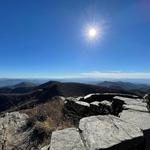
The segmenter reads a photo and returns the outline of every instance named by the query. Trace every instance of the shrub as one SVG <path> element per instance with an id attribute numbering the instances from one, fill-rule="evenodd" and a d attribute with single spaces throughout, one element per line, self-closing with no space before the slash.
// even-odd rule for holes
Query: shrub
<path id="1" fill-rule="evenodd" d="M 29 119 L 27 125 L 28 129 L 29 127 L 33 128 L 33 132 L 31 136 L 31 140 L 34 141 L 35 145 L 38 144 L 42 145 L 49 144 L 49 143 L 51 136 L 52 131 L 66 128 L 71 127 L 75 126 L 74 125 L 72 121 L 65 118 L 63 113 L 64 103 L 61 99 L 57 98 L 43 104 L 40 104 L 32 108 L 21 111 L 29 115 Z"/>

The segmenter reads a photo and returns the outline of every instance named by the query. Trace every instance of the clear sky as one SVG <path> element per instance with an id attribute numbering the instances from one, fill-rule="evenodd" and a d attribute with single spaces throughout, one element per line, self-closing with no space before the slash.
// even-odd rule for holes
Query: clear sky
<path id="1" fill-rule="evenodd" d="M 124 77 L 139 77 L 150 78 L 150 7 L 150 0 L 0 0 L 0 77 L 76 77 L 80 76 L 93 77 L 120 77 L 124 74 Z M 85 33 L 87 25 L 91 25 L 95 24 L 101 30 L 101 37 L 97 37 L 96 41 L 89 41 Z"/>

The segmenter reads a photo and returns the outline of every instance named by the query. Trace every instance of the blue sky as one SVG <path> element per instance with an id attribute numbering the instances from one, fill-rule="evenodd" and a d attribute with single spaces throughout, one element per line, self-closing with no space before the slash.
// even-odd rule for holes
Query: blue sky
<path id="1" fill-rule="evenodd" d="M 12 0 L 0 0 L 0 77 L 34 77 L 59 77 L 113 77 L 122 78 L 120 77 L 129 78 L 150 78 L 150 68 L 149 70 L 150 62 L 149 58 L 150 56 L 150 0 L 123 0 L 125 1 L 117 0 Z M 95 41 L 88 41 L 85 32 L 87 25 L 93 25 L 93 24 L 102 29 L 102 36 Z"/>

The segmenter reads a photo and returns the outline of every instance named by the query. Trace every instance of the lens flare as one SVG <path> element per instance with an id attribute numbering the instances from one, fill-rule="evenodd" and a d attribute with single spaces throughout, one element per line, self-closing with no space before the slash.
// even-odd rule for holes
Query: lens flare
<path id="1" fill-rule="evenodd" d="M 87 41 L 88 39 L 88 41 L 93 43 L 94 41 L 94 43 L 102 38 L 103 30 L 101 26 L 97 26 L 91 25 L 92 26 L 87 26 L 84 31 L 84 35 L 86 39 Z"/>
<path id="2" fill-rule="evenodd" d="M 91 38 L 95 38 L 97 35 L 97 30 L 94 28 L 90 28 L 88 32 L 88 36 Z"/>

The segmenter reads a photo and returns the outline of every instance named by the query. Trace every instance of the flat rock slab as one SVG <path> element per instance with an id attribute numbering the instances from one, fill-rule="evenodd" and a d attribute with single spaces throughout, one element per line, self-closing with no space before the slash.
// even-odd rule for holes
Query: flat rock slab
<path id="1" fill-rule="evenodd" d="M 143 112 L 147 112 L 148 113 L 149 112 L 146 106 L 132 105 L 123 105 L 123 108 L 126 109 L 138 111 Z"/>
<path id="2" fill-rule="evenodd" d="M 130 105 L 135 105 L 142 106 L 146 107 L 147 105 L 147 103 L 143 102 L 143 99 L 131 98 L 123 97 L 119 96 L 115 96 L 114 99 L 118 99 L 124 101 L 125 104 Z"/>
<path id="3" fill-rule="evenodd" d="M 143 133 L 141 129 L 137 127 L 114 116 L 108 115 L 109 116 L 103 115 L 105 116 L 96 116 L 88 117 L 81 119 L 79 124 L 79 128 L 82 132 L 82 135 L 85 142 L 86 148 L 89 150 L 101 150 L 105 149 L 119 150 L 126 150 L 130 149 L 134 150 L 137 145 L 138 145 L 138 148 L 143 142 Z M 116 148 L 111 148 L 114 147 Z"/>
<path id="4" fill-rule="evenodd" d="M 51 143 L 51 147 L 50 150 L 86 150 L 80 136 L 78 129 L 74 128 L 67 128 L 67 129 L 56 131 L 52 133 Z"/>
<path id="5" fill-rule="evenodd" d="M 138 111 L 130 110 L 125 110 L 120 114 L 120 118 L 125 121 L 129 121 L 127 122 L 134 124 L 143 130 L 150 130 L 150 113 Z"/>

